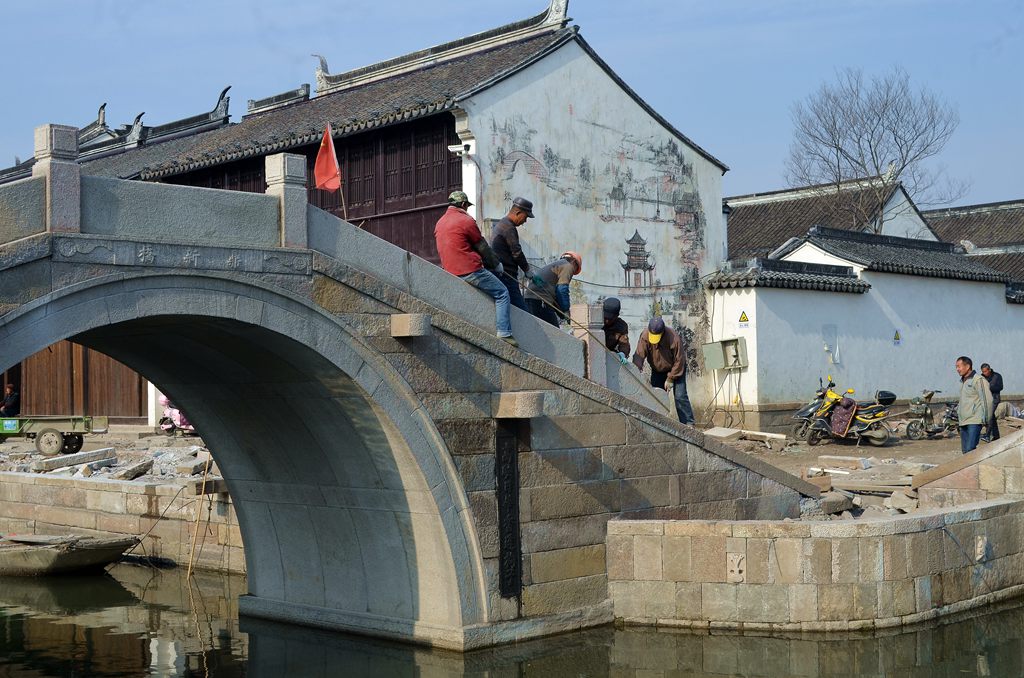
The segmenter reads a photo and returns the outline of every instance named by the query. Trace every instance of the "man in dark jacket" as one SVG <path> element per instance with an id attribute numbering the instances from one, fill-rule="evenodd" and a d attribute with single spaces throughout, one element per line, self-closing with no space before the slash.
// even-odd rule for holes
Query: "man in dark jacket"
<path id="1" fill-rule="evenodd" d="M 519 269 L 525 274 L 529 272 L 530 266 L 522 250 L 517 229 L 525 224 L 526 220 L 534 217 L 532 201 L 516 196 L 507 215 L 495 224 L 492 240 L 492 248 L 505 270 L 498 277 L 508 290 L 511 304 L 525 311 L 529 310 L 521 293 L 517 279 Z"/>
<path id="2" fill-rule="evenodd" d="M 531 276 L 526 295 L 526 300 L 530 312 L 535 316 L 557 327 L 560 325 L 560 315 L 556 310 L 561 311 L 561 315 L 568 314 L 570 307 L 570 296 L 569 285 L 574 275 L 578 275 L 582 268 L 582 260 L 580 255 L 572 251 L 566 251 L 558 260 L 534 272 Z"/>
<path id="3" fill-rule="evenodd" d="M 981 372 L 983 377 L 988 381 L 993 403 L 993 414 L 988 425 L 988 430 L 986 435 L 982 439 L 995 441 L 1000 438 L 998 427 L 995 415 L 995 409 L 1001 401 L 1001 392 L 1003 389 L 1003 380 L 1001 374 L 992 370 L 991 366 L 986 363 L 981 365 Z"/>
<path id="4" fill-rule="evenodd" d="M 621 306 L 620 300 L 611 296 L 603 301 L 603 327 L 605 335 L 606 347 L 617 354 L 620 362 L 624 365 L 628 363 L 627 357 L 630 352 L 630 346 L 627 323 L 619 317 Z"/>
<path id="5" fill-rule="evenodd" d="M 666 326 L 661 317 L 655 317 L 649 323 L 648 327 L 640 336 L 633 363 L 641 370 L 644 360 L 650 365 L 651 371 L 650 383 L 654 387 L 673 391 L 678 419 L 682 423 L 691 425 L 695 421 L 691 405 L 688 398 L 685 379 L 686 367 L 686 348 L 680 336 L 671 328 Z"/>
<path id="6" fill-rule="evenodd" d="M 14 388 L 13 384 L 7 384 L 4 392 L 4 396 L 0 405 L 0 416 L 11 417 L 15 417 L 19 415 L 20 411 L 20 396 Z"/>

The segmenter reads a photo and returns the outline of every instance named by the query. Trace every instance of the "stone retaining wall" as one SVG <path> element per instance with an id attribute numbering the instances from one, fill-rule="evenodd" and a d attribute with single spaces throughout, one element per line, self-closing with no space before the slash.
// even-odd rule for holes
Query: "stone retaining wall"
<path id="1" fill-rule="evenodd" d="M 921 508 L 936 508 L 958 506 L 991 499 L 1024 499 L 1024 431 L 1009 430 L 1003 430 L 1004 436 L 997 441 L 982 446 L 973 451 L 914 476 L 912 487 L 917 490 Z"/>
<path id="2" fill-rule="evenodd" d="M 195 567 L 242 573 L 246 570 L 241 536 L 235 511 L 227 494 L 193 496 L 189 487 L 131 481 L 58 477 L 32 473 L 2 472 L 0 476 L 0 534 L 86 534 L 109 533 L 139 536 L 149 533 L 132 554 L 158 557 L 183 565 L 188 564 L 197 511 L 201 512 L 200 532 L 197 537 Z"/>
<path id="3" fill-rule="evenodd" d="M 990 501 L 955 510 L 925 511 L 898 519 L 814 522 L 786 521 L 611 521 L 608 525 L 607 552 L 609 591 L 616 617 L 627 623 L 666 626 L 823 631 L 868 629 L 915 623 L 1015 596 L 1024 590 L 1024 502 Z"/>

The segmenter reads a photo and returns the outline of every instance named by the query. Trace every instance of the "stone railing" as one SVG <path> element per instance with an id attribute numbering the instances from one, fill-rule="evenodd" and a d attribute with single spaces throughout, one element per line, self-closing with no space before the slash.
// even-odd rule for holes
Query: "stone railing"
<path id="1" fill-rule="evenodd" d="M 45 231 L 45 180 L 41 178 L 29 178 L 0 186 L 0 243 L 7 243 Z"/>
<path id="2" fill-rule="evenodd" d="M 927 511 L 897 519 L 814 522 L 788 521 L 609 521 L 606 547 L 610 594 L 616 618 L 635 624 L 703 628 L 729 628 L 816 631 L 871 629 L 909 624 L 1018 596 L 1024 589 L 1024 502 L 990 501 L 955 510 Z"/>

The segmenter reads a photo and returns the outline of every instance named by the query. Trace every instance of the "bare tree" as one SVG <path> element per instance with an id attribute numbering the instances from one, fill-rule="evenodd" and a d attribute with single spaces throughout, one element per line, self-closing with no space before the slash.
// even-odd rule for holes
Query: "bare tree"
<path id="1" fill-rule="evenodd" d="M 835 83 L 825 83 L 814 93 L 793 106 L 794 134 L 787 163 L 787 178 L 792 186 L 813 186 L 826 198 L 836 226 L 864 227 L 876 233 L 882 232 L 884 222 L 897 214 L 893 210 L 883 216 L 881 208 L 901 184 L 919 207 L 947 204 L 963 196 L 968 186 L 948 179 L 943 167 L 933 162 L 958 127 L 959 117 L 955 108 L 927 89 L 913 90 L 908 74 L 899 67 L 885 75 L 868 79 L 857 68 L 839 71 Z"/>

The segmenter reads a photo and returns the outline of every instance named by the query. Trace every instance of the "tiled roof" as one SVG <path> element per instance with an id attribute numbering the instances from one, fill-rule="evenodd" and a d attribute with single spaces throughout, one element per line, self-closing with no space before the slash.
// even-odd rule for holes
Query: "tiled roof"
<path id="1" fill-rule="evenodd" d="M 850 267 L 815 264 L 758 258 L 750 261 L 745 265 L 733 263 L 729 267 L 710 276 L 704 283 L 708 289 L 721 289 L 755 287 L 763 287 L 797 289 L 850 293 L 864 293 L 870 289 L 870 284 L 859 279 Z"/>
<path id="2" fill-rule="evenodd" d="M 331 122 L 336 139 L 376 127 L 410 120 L 452 109 L 460 95 L 515 70 L 572 39 L 576 29 L 567 28 L 554 31 L 371 83 L 247 117 L 240 122 L 218 129 L 140 148 L 83 163 L 83 173 L 128 178 L 154 179 L 240 159 L 279 152 L 317 142 L 327 122 Z"/>
<path id="3" fill-rule="evenodd" d="M 888 200 L 892 193 L 888 193 L 885 200 L 879 200 L 876 191 L 866 188 L 847 187 L 840 190 L 838 202 L 835 194 L 826 192 L 827 187 L 808 187 L 794 190 L 725 198 L 723 202 L 729 207 L 728 223 L 728 259 L 741 260 L 756 257 L 765 257 L 792 238 L 802 236 L 812 227 L 818 225 L 832 228 L 861 231 L 866 227 L 864 221 L 855 215 L 867 213 L 876 214 Z"/>
<path id="4" fill-rule="evenodd" d="M 976 255 L 970 254 L 970 258 L 992 269 L 1008 275 L 1012 281 L 1019 283 L 1024 284 L 1024 252 L 1009 253 L 987 254 Z"/>
<path id="5" fill-rule="evenodd" d="M 873 271 L 933 277 L 994 282 L 1005 282 L 1010 278 L 1005 274 L 994 270 L 977 261 L 977 257 L 969 257 L 952 244 L 815 227 L 810 230 L 804 238 L 794 239 L 774 255 L 780 258 L 784 257 L 806 242 L 830 254 Z"/>
<path id="6" fill-rule="evenodd" d="M 974 205 L 925 211 L 923 215 L 943 241 L 958 243 L 966 239 L 978 247 L 985 247 L 1019 243 L 1024 243 L 1024 200 Z"/>

